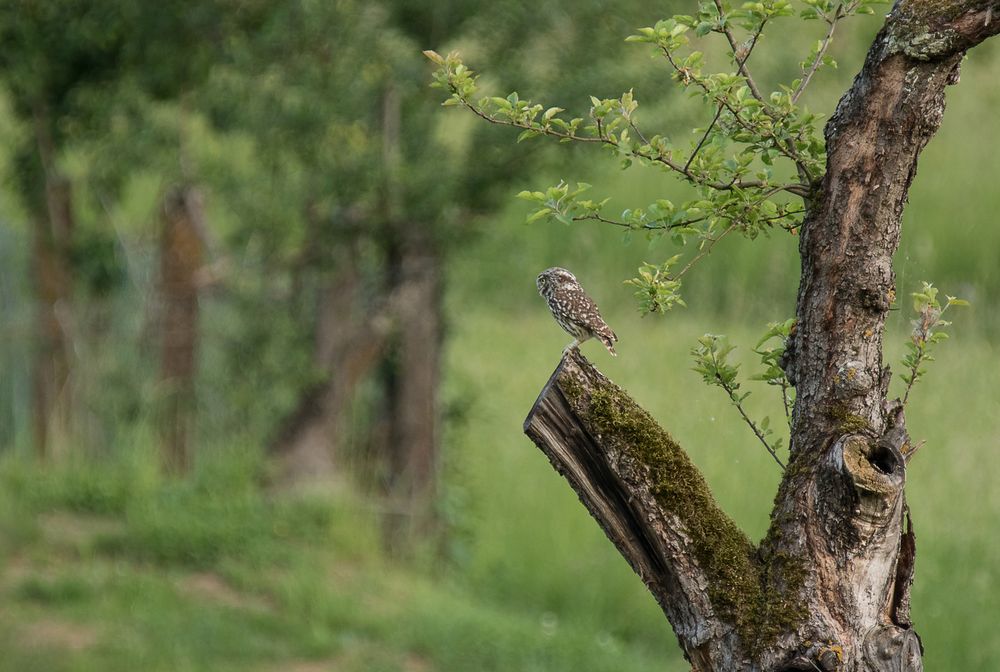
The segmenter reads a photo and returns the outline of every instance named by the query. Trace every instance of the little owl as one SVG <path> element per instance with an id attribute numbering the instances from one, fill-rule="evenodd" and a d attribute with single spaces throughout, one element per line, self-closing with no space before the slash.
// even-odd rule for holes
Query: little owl
<path id="1" fill-rule="evenodd" d="M 613 356 L 617 356 L 613 346 L 618 338 L 601 316 L 595 303 L 587 294 L 572 273 L 565 269 L 556 267 L 545 270 L 538 277 L 536 283 L 540 294 L 547 302 L 549 308 L 559 325 L 575 339 L 563 352 L 576 348 L 583 342 L 593 337 L 598 338 Z"/>

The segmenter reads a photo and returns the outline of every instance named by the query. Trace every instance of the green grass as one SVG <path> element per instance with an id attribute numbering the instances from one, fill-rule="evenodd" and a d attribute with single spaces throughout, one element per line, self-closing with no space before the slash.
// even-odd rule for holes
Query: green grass
<path id="1" fill-rule="evenodd" d="M 686 670 L 671 631 L 651 598 L 543 455 L 521 434 L 521 423 L 565 343 L 560 331 L 540 309 L 529 315 L 472 313 L 453 326 L 444 396 L 451 411 L 445 442 L 442 512 L 450 531 L 444 555 L 427 553 L 407 565 L 382 557 L 374 511 L 357 496 L 277 498 L 262 493 L 260 458 L 236 446 L 211 450 L 188 482 L 166 482 L 157 475 L 153 458 L 138 449 L 119 459 L 43 469 L 11 457 L 0 465 L 0 672 L 68 672 L 144 670 L 537 671 Z M 1000 367 L 992 344 L 965 334 L 958 314 L 955 337 L 944 344 L 925 382 L 916 390 L 908 417 L 912 435 L 928 441 L 912 462 L 907 490 L 919 539 L 913 617 L 925 644 L 928 669 L 991 670 L 1000 645 L 991 635 L 1000 548 L 991 534 L 1000 506 L 991 478 L 1000 430 L 1000 403 L 993 389 Z M 764 532 L 779 472 L 718 391 L 701 385 L 686 353 L 702 331 L 728 332 L 744 357 L 758 331 L 680 312 L 661 321 L 642 320 L 612 306 L 609 317 L 621 337 L 620 358 L 612 359 L 592 343 L 584 352 L 653 413 L 703 469 L 721 505 L 754 538 Z M 762 387 L 747 400 L 751 411 L 780 425 L 781 411 L 771 390 Z M 894 325 L 891 359 L 898 357 L 904 324 Z M 761 323 L 781 315 L 759 315 Z"/>
<path id="2" fill-rule="evenodd" d="M 453 571 L 421 571 L 381 558 L 377 528 L 369 505 L 346 492 L 334 498 L 270 497 L 257 487 L 259 461 L 229 449 L 201 465 L 189 482 L 161 481 L 151 469 L 156 462 L 142 458 L 42 468 L 11 457 L 0 463 L 0 622 L 0 671 L 27 672 L 146 670 L 341 670 L 350 671 L 477 670 L 576 670 L 659 669 L 669 642 L 627 641 L 572 614 L 543 611 L 529 604 L 489 599 Z"/>

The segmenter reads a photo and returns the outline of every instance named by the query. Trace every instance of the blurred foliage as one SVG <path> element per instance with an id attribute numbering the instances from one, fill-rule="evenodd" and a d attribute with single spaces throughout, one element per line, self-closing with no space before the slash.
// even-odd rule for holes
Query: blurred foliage
<path id="1" fill-rule="evenodd" d="M 0 6 L 0 33 L 5 39 L 4 101 L 10 102 L 12 151 L 6 158 L 12 204 L 6 215 L 14 221 L 37 209 L 42 167 L 33 155 L 38 133 L 51 128 L 56 167 L 74 182 L 76 226 L 70 258 L 82 299 L 75 308 L 75 365 L 83 367 L 75 381 L 90 412 L 81 419 L 84 443 L 104 444 L 152 421 L 148 410 L 160 394 L 150 373 L 155 366 L 156 223 L 160 196 L 176 181 L 197 182 L 207 194 L 211 282 L 203 296 L 202 432 L 209 441 L 237 432 L 261 443 L 317 375 L 310 368 L 317 295 L 334 272 L 345 240 L 353 240 L 369 296 L 384 291 L 384 269 L 398 238 L 416 232 L 460 256 L 486 214 L 496 209 L 508 192 L 505 185 L 549 159 L 543 151 L 528 156 L 496 140 L 497 130 L 443 121 L 426 86 L 427 69 L 419 48 L 449 40 L 472 47 L 502 82 L 523 81 L 578 97 L 607 78 L 629 71 L 631 61 L 598 56 L 617 43 L 628 26 L 645 19 L 642 3 L 625 4 L 610 18 L 599 3 L 553 3 L 540 10 L 512 1 L 483 8 L 475 3 L 312 2 L 252 3 L 174 1 L 146 6 L 107 0 L 87 5 L 9 0 Z M 4 297 L 12 327 L 27 335 L 30 293 L 25 286 Z M 0 432 L 7 442 L 24 432 L 26 408 L 8 405 L 11 420 Z M 25 395 L 27 357 L 20 359 L 10 380 L 16 397 Z M 27 239 L 15 233 L 7 249 L 23 260 L 28 250 Z M 586 59 L 592 67 L 571 68 Z"/>

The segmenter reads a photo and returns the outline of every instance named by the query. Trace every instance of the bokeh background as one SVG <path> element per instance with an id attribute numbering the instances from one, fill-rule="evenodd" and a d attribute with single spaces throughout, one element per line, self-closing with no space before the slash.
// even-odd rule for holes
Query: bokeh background
<path id="1" fill-rule="evenodd" d="M 702 386 L 687 354 L 703 332 L 728 334 L 747 374 L 755 372 L 749 353 L 768 323 L 793 316 L 798 267 L 795 238 L 780 230 L 752 241 L 727 238 L 686 280 L 687 309 L 641 319 L 625 281 L 642 261 L 660 262 L 678 252 L 668 240 L 646 240 L 597 223 L 524 225 L 528 207 L 513 194 L 565 181 L 585 181 L 620 210 L 686 194 L 672 177 L 647 169 L 625 169 L 601 152 L 516 138 L 455 109 L 442 109 L 421 49 L 459 50 L 491 94 L 519 93 L 585 115 L 590 99 L 635 89 L 641 123 L 683 142 L 707 121 L 704 108 L 672 85 L 665 65 L 623 38 L 669 14 L 695 11 L 691 2 L 360 0 L 171 0 L 158 3 L 0 0 L 0 633 L 0 671 L 538 671 L 685 670 L 674 637 L 650 596 L 547 462 L 521 433 L 521 422 L 568 341 L 535 293 L 535 274 L 553 264 L 574 270 L 622 339 L 616 361 L 591 342 L 583 351 L 659 418 L 703 469 L 721 504 L 756 539 L 764 532 L 779 473 L 719 391 Z M 927 443 L 910 467 L 908 489 L 919 548 L 913 614 L 930 669 L 994 670 L 1000 642 L 993 634 L 1000 555 L 997 488 L 1000 262 L 996 193 L 1000 44 L 986 43 L 969 55 L 941 126 L 921 159 L 896 260 L 900 302 L 889 322 L 887 361 L 898 362 L 910 329 L 907 295 L 926 280 L 973 303 L 962 309 L 907 414 L 912 436 Z M 840 68 L 823 70 L 804 100 L 813 111 L 829 114 L 854 75 L 881 20 L 878 16 L 845 23 L 832 50 Z M 752 63 L 768 87 L 793 79 L 822 27 L 788 17 L 766 33 Z M 747 401 L 753 413 L 781 418 L 779 400 L 763 385 Z"/>

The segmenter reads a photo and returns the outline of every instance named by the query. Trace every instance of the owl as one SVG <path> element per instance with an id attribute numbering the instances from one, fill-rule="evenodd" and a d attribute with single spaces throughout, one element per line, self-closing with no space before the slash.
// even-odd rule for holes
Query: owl
<path id="1" fill-rule="evenodd" d="M 540 294 L 545 299 L 552 314 L 561 327 L 574 337 L 574 341 L 568 345 L 564 352 L 577 347 L 583 342 L 593 337 L 599 338 L 612 356 L 617 356 L 613 346 L 618 337 L 604 321 L 595 303 L 587 294 L 572 273 L 565 269 L 556 267 L 545 270 L 538 277 L 536 283 Z"/>

